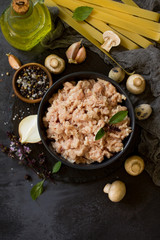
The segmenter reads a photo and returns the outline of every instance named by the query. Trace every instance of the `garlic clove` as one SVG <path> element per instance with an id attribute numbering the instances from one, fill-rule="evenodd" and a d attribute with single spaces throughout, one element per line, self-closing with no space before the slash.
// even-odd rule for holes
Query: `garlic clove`
<path id="1" fill-rule="evenodd" d="M 11 67 L 15 70 L 19 69 L 21 66 L 22 65 L 19 59 L 13 55 L 11 54 L 5 54 L 8 56 L 8 60 Z"/>
<path id="2" fill-rule="evenodd" d="M 66 53 L 67 58 L 70 64 L 71 62 L 72 64 L 73 59 L 74 61 L 76 57 L 78 52 L 81 45 L 81 41 L 73 43 L 67 50 Z"/>
<path id="3" fill-rule="evenodd" d="M 83 63 L 81 62 L 85 61 L 86 57 L 86 50 L 84 46 L 80 48 L 76 56 L 75 61 L 78 63 Z"/>
<path id="4" fill-rule="evenodd" d="M 19 124 L 18 133 L 19 131 L 20 141 L 22 143 L 35 143 L 41 141 L 41 139 L 38 131 L 37 120 L 37 115 L 32 115 L 25 117 Z"/>

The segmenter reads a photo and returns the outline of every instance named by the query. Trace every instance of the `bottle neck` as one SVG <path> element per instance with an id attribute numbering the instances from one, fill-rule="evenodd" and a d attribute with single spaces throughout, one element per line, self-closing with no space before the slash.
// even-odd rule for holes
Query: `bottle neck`
<path id="1" fill-rule="evenodd" d="M 12 17 L 16 17 L 25 18 L 31 15 L 33 10 L 33 4 L 31 0 L 13 0 L 11 6 L 11 15 Z"/>

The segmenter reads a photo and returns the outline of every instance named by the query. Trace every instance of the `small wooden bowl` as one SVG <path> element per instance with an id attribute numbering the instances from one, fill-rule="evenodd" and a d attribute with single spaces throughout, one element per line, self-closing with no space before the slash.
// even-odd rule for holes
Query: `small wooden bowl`
<path id="1" fill-rule="evenodd" d="M 33 66 L 39 67 L 40 68 L 46 73 L 49 80 L 49 89 L 52 86 L 53 82 L 52 77 L 50 73 L 47 69 L 47 68 L 40 64 L 36 63 L 28 63 L 23 65 L 15 72 L 15 73 L 12 80 L 12 84 L 14 92 L 18 98 L 25 102 L 30 103 L 37 103 L 41 101 L 42 97 L 34 100 L 26 98 L 22 96 L 19 90 L 16 82 L 22 69 L 26 67 Z"/>

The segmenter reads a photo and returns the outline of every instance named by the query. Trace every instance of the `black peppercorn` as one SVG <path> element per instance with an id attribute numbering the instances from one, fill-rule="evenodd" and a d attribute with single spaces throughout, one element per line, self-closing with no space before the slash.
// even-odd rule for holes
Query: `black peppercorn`
<path id="1" fill-rule="evenodd" d="M 31 176 L 27 174 L 24 176 L 25 180 L 31 181 Z"/>
<path id="2" fill-rule="evenodd" d="M 44 70 L 39 67 L 35 66 L 31 66 L 23 68 L 16 82 L 17 84 L 17 86 L 22 96 L 26 98 L 34 100 L 42 97 L 48 89 L 49 87 L 49 80 L 47 75 L 44 71 Z M 33 90 L 34 88 L 34 92 Z"/>

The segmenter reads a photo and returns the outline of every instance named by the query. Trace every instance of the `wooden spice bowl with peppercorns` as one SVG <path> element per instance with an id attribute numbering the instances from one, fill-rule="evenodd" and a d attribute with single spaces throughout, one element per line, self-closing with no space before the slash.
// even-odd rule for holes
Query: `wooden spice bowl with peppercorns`
<path id="1" fill-rule="evenodd" d="M 46 92 L 51 86 L 53 84 L 52 77 L 50 73 L 43 65 L 36 63 L 27 63 L 29 64 L 25 64 L 18 69 L 15 73 L 13 77 L 12 83 L 13 89 L 17 97 L 23 101 L 29 103 L 39 103 Z"/>

